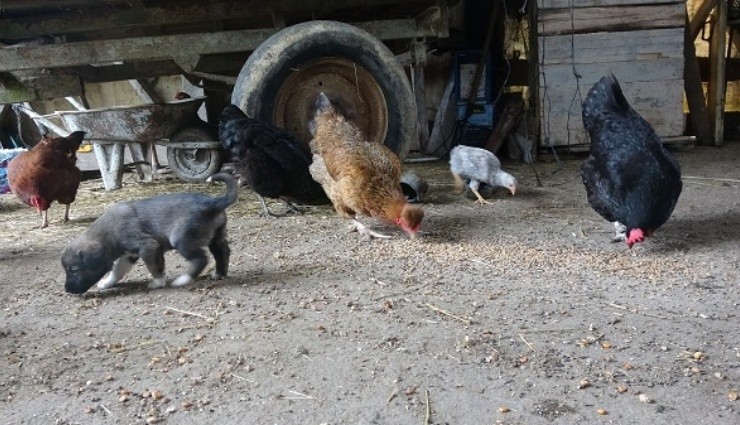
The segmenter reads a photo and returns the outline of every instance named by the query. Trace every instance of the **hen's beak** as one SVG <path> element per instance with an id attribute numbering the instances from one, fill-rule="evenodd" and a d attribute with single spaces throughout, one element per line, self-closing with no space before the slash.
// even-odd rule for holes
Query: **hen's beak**
<path id="1" fill-rule="evenodd" d="M 516 187 L 512 187 L 510 188 L 509 188 L 512 195 L 513 196 L 515 195 L 516 191 Z"/>

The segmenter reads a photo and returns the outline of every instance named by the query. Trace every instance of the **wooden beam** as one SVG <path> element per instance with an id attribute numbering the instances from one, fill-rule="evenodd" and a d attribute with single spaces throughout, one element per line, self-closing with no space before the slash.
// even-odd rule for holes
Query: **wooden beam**
<path id="1" fill-rule="evenodd" d="M 15 103 L 27 101 L 46 100 L 72 95 L 78 95 L 82 93 L 81 81 L 79 77 L 72 75 L 65 74 L 39 75 L 27 80 L 20 80 L 9 73 L 0 73 L 0 104 L 7 103 Z"/>
<path id="2" fill-rule="evenodd" d="M 42 45 L 0 49 L 0 72 L 14 70 L 32 69 L 44 67 L 49 68 L 113 63 L 117 62 L 173 59 L 183 53 L 196 56 L 200 54 L 217 53 L 246 50 L 252 50 L 276 31 L 271 29 L 259 29 L 210 33 L 199 33 L 104 40 L 48 45 Z"/>
<path id="3" fill-rule="evenodd" d="M 76 7 L 80 7 L 89 6 L 91 2 L 88 0 L 4 0 L 2 3 L 2 7 L 3 11 L 8 11 L 21 10 L 35 8 L 51 7 L 65 9 Z M 106 0 L 106 3 L 115 4 L 124 4 L 129 3 L 129 0 Z"/>
<path id="4" fill-rule="evenodd" d="M 568 8 L 562 9 L 540 10 L 538 14 L 538 35 L 547 35 L 576 34 L 611 31 L 624 31 L 640 29 L 673 28 L 680 26 L 685 10 L 683 3 L 669 3 L 665 4 L 633 5 L 626 7 L 585 7 L 573 9 Z"/>
<path id="5" fill-rule="evenodd" d="M 575 8 L 598 7 L 610 7 L 608 6 L 625 7 L 628 3 L 630 6 L 634 5 L 638 5 L 662 3 L 685 3 L 685 0 L 676 1 L 678 0 L 537 0 L 536 3 L 539 10 L 550 9 L 567 9 L 571 7 Z"/>
<path id="6" fill-rule="evenodd" d="M 720 145 L 724 144 L 724 136 L 723 132 L 724 122 L 724 110 L 726 91 L 725 66 L 726 64 L 726 45 L 727 17 L 728 7 L 726 1 L 718 1 L 714 16 L 714 22 L 710 45 L 710 77 L 708 85 L 708 107 L 711 130 L 715 145 Z"/>
<path id="7" fill-rule="evenodd" d="M 467 102 L 464 117 L 464 121 L 467 121 L 471 114 L 473 106 L 477 99 L 477 95 L 482 78 L 484 69 L 486 66 L 494 31 L 499 13 L 501 2 L 496 2 L 492 7 L 487 29 L 485 36 L 484 41 L 479 60 L 476 66 L 472 82 L 470 87 L 470 91 L 467 95 Z M 466 94 L 460 94 L 461 97 Z"/>
<path id="8" fill-rule="evenodd" d="M 0 18 L 0 39 L 25 39 L 48 35 L 73 34 L 154 27 L 166 26 L 170 28 L 179 24 L 200 27 L 200 31 L 207 28 L 213 30 L 213 25 L 225 20 L 233 21 L 239 19 L 245 22 L 244 28 L 254 28 L 263 27 L 276 16 L 315 11 L 320 14 L 344 8 L 369 7 L 380 7 L 399 3 L 399 0 L 342 0 L 329 2 L 324 0 L 284 0 L 267 2 L 253 1 L 233 1 L 216 0 L 207 2 L 181 1 L 176 8 L 154 6 L 143 8 L 115 8 L 107 7 L 111 1 L 90 3 L 97 3 L 91 9 L 55 6 L 55 14 L 38 14 L 21 17 Z M 417 0 L 409 3 L 431 3 L 431 0 Z M 30 10 L 34 6 L 32 1 L 24 1 Z M 7 1 L 3 1 L 1 8 L 8 11 Z M 124 0 L 119 3 L 131 3 Z"/>
<path id="9" fill-rule="evenodd" d="M 125 63 L 106 66 L 80 66 L 66 68 L 70 71 L 78 75 L 85 81 L 91 83 L 118 81 L 122 81 L 137 78 L 148 78 L 171 75 L 178 75 L 184 72 L 177 64 L 170 60 L 161 60 L 163 61 L 141 62 Z"/>
<path id="10" fill-rule="evenodd" d="M 450 147 L 451 141 L 456 123 L 456 104 L 453 99 L 454 80 L 455 82 L 454 73 L 450 72 L 444 91 L 440 100 L 426 151 L 421 153 L 445 156 Z M 439 152 L 440 148 L 445 148 L 445 151 Z"/>
<path id="11" fill-rule="evenodd" d="M 427 116 L 426 105 L 425 76 L 425 64 L 417 64 L 412 68 L 413 78 L 413 88 L 417 112 L 418 143 L 419 151 L 422 153 L 427 153 L 427 149 L 429 142 L 429 125 Z"/>
<path id="12" fill-rule="evenodd" d="M 710 14 L 717 4 L 717 0 L 704 0 L 697 9 L 695 14 L 691 19 L 689 25 L 689 36 L 692 42 L 695 40 L 704 25 Z"/>
<path id="13" fill-rule="evenodd" d="M 276 29 L 244 30 L 141 37 L 80 42 L 16 47 L 0 49 L 0 72 L 41 68 L 49 68 L 104 64 L 131 61 L 145 61 L 173 59 L 187 72 L 192 71 L 197 64 L 200 55 L 248 51 L 252 51 L 262 42 L 277 31 Z M 369 32 L 382 40 L 403 39 L 436 35 L 436 30 L 429 28 L 418 28 L 414 19 L 396 19 L 390 20 L 355 23 L 355 25 Z"/>
<path id="14" fill-rule="evenodd" d="M 699 144 L 710 144 L 712 135 L 710 130 L 709 119 L 698 62 L 696 57 L 695 46 L 689 28 L 690 23 L 687 12 L 684 46 L 685 61 L 684 68 L 684 88 L 689 109 L 689 115 L 695 135 Z"/>
<path id="15" fill-rule="evenodd" d="M 529 53 L 527 59 L 528 65 L 527 70 L 527 83 L 528 89 L 527 110 L 525 110 L 525 117 L 528 115 L 534 115 L 534 119 L 525 120 L 525 125 L 529 125 L 527 132 L 537 138 L 537 146 L 542 145 L 542 139 L 540 130 L 542 102 L 539 97 L 540 94 L 538 89 L 540 66 L 540 47 L 538 41 L 537 32 L 531 29 L 536 27 L 538 16 L 538 9 L 534 1 L 528 1 L 527 6 L 529 32 L 528 39 Z M 516 69 L 512 66 L 512 72 Z"/>

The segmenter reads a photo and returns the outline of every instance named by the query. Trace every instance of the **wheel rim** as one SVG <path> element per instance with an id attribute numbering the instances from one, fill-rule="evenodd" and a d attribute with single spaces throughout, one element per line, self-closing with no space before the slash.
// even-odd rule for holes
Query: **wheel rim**
<path id="1" fill-rule="evenodd" d="M 204 173 L 208 172 L 210 165 L 214 159 L 213 155 L 214 151 L 211 149 L 185 149 L 179 148 L 174 150 L 175 166 L 180 173 L 185 176 L 196 178 L 200 176 Z"/>
<path id="2" fill-rule="evenodd" d="M 275 125 L 285 128 L 297 135 L 300 140 L 307 142 L 312 138 L 307 125 L 313 117 L 315 109 L 315 102 L 319 92 L 324 92 L 338 111 L 358 126 L 369 140 L 380 143 L 384 142 L 388 127 L 388 113 L 385 97 L 379 85 L 369 72 L 352 61 L 341 58 L 320 58 L 302 65 L 291 73 L 281 86 L 276 97 L 273 113 L 273 121 Z"/>

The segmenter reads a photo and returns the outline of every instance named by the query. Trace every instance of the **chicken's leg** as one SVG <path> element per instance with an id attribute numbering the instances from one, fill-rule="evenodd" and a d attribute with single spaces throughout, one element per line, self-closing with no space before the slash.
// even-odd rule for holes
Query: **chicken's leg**
<path id="1" fill-rule="evenodd" d="M 460 175 L 453 173 L 452 174 L 454 179 L 454 183 L 455 191 L 459 193 L 463 192 L 464 188 L 464 182 Z"/>
<path id="2" fill-rule="evenodd" d="M 67 222 L 69 221 L 69 217 L 70 205 L 72 204 L 66 204 L 65 207 L 65 211 L 63 219 L 63 222 Z"/>
<path id="3" fill-rule="evenodd" d="M 262 209 L 261 213 L 259 215 L 262 217 L 280 217 L 283 215 L 276 214 L 270 211 L 266 204 L 265 200 L 264 199 L 261 195 L 257 195 L 261 203 Z"/>
<path id="4" fill-rule="evenodd" d="M 364 238 L 371 239 L 374 237 L 377 238 L 391 238 L 391 236 L 379 233 L 372 230 L 362 224 L 357 220 L 353 218 L 353 223 L 350 227 L 350 232 L 356 231 L 361 234 Z"/>
<path id="5" fill-rule="evenodd" d="M 45 228 L 48 227 L 48 213 L 47 215 L 48 210 L 42 210 L 44 211 L 40 211 L 41 219 L 41 228 Z"/>
<path id="6" fill-rule="evenodd" d="M 300 214 L 304 214 L 305 211 L 300 208 L 292 202 L 286 199 L 282 199 L 286 207 L 286 212 L 284 215 L 288 213 L 292 212 Z"/>
<path id="7" fill-rule="evenodd" d="M 613 224 L 615 228 L 616 234 L 614 238 L 612 240 L 613 243 L 626 241 L 626 226 L 616 221 Z"/>
<path id="8" fill-rule="evenodd" d="M 469 184 L 469 186 L 471 190 L 477 198 L 476 202 L 482 205 L 489 204 L 493 204 L 489 201 L 488 201 L 482 197 L 478 190 L 480 186 L 480 183 L 476 180 L 471 180 Z"/>
<path id="9" fill-rule="evenodd" d="M 471 189 L 474 194 L 477 198 L 477 200 L 476 202 L 482 205 L 491 204 L 493 203 L 483 198 L 480 194 L 477 189 L 471 187 Z"/>

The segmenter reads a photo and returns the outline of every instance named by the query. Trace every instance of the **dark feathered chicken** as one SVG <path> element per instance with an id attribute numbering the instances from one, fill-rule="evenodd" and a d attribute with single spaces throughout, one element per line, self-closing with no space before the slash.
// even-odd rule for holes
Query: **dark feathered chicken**
<path id="1" fill-rule="evenodd" d="M 23 153 L 14 158 L 8 165 L 8 175 L 9 185 L 14 194 L 24 203 L 38 210 L 42 216 L 41 228 L 48 226 L 47 211 L 54 200 L 65 205 L 64 222 L 68 221 L 70 205 L 75 199 L 81 180 L 81 172 L 76 165 L 76 152 L 84 138 L 85 132 L 78 131 L 71 133 L 68 137 L 43 139 L 29 151 Z"/>
<path id="2" fill-rule="evenodd" d="M 589 203 L 598 214 L 615 224 L 618 240 L 625 240 L 630 248 L 636 243 L 641 242 L 667 221 L 675 206 L 682 189 L 682 184 L 679 165 L 673 157 L 663 146 L 651 125 L 640 116 L 627 102 L 615 77 L 609 74 L 597 82 L 589 92 L 582 106 L 583 123 L 591 138 L 590 156 L 581 166 L 582 180 L 586 188 Z"/>
<path id="3" fill-rule="evenodd" d="M 276 216 L 266 206 L 264 197 L 284 200 L 288 209 L 297 210 L 292 202 L 308 204 L 328 203 L 329 201 L 321 186 L 311 178 L 308 168 L 311 163 L 312 157 L 308 147 L 297 141 L 291 133 L 277 127 L 248 117 L 237 106 L 231 105 L 225 108 L 221 115 L 219 125 L 219 137 L 224 147 L 229 152 L 235 171 L 240 177 L 242 183 L 252 189 L 258 196 L 262 205 L 262 215 Z"/>

